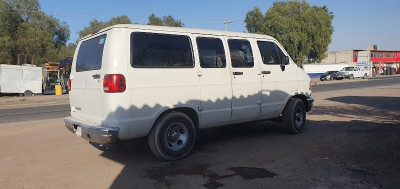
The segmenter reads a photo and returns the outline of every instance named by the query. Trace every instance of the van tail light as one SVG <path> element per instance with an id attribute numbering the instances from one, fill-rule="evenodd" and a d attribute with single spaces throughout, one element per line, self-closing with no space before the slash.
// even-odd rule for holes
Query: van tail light
<path id="1" fill-rule="evenodd" d="M 103 89 L 105 93 L 121 93 L 125 91 L 126 89 L 126 82 L 125 77 L 121 74 L 106 74 L 104 77 L 103 85 Z"/>
<path id="2" fill-rule="evenodd" d="M 68 82 L 68 90 L 71 91 L 71 90 L 72 84 L 71 86 L 72 82 L 71 84 L 71 78 Z"/>

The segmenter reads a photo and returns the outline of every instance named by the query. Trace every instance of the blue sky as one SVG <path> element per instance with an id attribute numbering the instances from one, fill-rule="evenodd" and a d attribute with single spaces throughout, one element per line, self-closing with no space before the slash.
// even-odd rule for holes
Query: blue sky
<path id="1" fill-rule="evenodd" d="M 107 21 L 114 16 L 127 15 L 134 23 L 146 24 L 148 16 L 153 12 L 158 16 L 170 15 L 184 22 L 185 27 L 218 30 L 225 30 L 224 21 L 231 19 L 235 21 L 228 26 L 229 31 L 246 32 L 244 20 L 247 12 L 257 6 L 259 6 L 264 14 L 273 4 L 274 0 L 251 0 L 245 1 L 229 0 L 200 0 L 196 1 L 182 0 L 172 0 L 168 1 L 156 0 L 142 0 L 138 1 L 130 0 L 115 0 L 111 1 L 101 0 L 40 0 L 41 10 L 69 24 L 71 33 L 70 42 L 76 41 L 78 37 L 77 33 L 95 19 L 102 21 Z M 335 30 L 332 37 L 332 41 L 329 47 L 330 51 L 338 50 L 359 49 L 365 49 L 372 44 L 376 44 L 383 50 L 400 50 L 400 0 L 306 0 L 312 5 L 322 6 L 326 5 L 330 11 L 334 13 L 333 25 Z"/>

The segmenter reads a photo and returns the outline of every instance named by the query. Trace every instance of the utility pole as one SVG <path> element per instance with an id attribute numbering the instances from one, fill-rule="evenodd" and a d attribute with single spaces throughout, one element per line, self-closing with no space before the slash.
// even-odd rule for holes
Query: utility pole
<path id="1" fill-rule="evenodd" d="M 226 25 L 226 31 L 228 31 L 228 24 L 232 23 L 233 22 L 235 21 L 233 20 L 229 20 L 223 23 Z"/>

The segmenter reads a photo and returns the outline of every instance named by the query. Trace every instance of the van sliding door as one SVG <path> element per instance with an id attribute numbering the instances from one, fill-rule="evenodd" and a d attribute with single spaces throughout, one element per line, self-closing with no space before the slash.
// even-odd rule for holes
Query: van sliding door
<path id="1" fill-rule="evenodd" d="M 201 107 L 201 124 L 204 128 L 229 122 L 231 117 L 231 101 L 232 97 L 231 82 L 230 70 L 226 65 L 226 54 L 222 40 L 220 38 L 210 37 L 197 37 L 196 40 L 199 57 L 200 66 L 199 71 L 200 75 Z"/>
<path id="2" fill-rule="evenodd" d="M 232 68 L 232 74 L 231 72 L 232 82 L 232 92 L 233 96 L 232 101 L 232 114 L 231 121 L 233 122 L 243 120 L 254 120 L 258 118 L 260 113 L 261 97 L 260 93 L 261 89 L 259 69 L 254 63 L 252 47 L 247 39 L 229 39 L 228 43 L 230 54 L 230 60 Z"/>

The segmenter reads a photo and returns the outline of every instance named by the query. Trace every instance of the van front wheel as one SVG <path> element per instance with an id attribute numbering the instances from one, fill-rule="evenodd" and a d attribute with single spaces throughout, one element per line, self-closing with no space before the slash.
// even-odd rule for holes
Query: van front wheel
<path id="1" fill-rule="evenodd" d="M 302 100 L 301 100 L 297 98 L 293 98 L 291 99 L 290 99 L 285 108 L 282 114 L 282 122 L 284 130 L 290 133 L 295 134 L 301 133 L 304 129 L 305 127 L 306 117 L 306 113 L 305 106 Z"/>
<path id="2" fill-rule="evenodd" d="M 195 142 L 196 132 L 193 122 L 186 114 L 179 112 L 171 112 L 162 116 L 156 123 L 150 133 L 148 137 L 148 141 L 150 148 L 156 157 L 160 158 L 160 159 L 169 161 L 181 159 L 189 154 L 193 147 Z"/>

